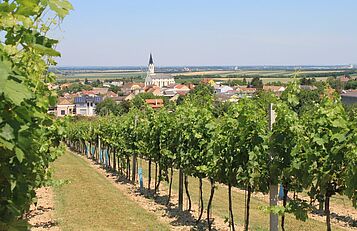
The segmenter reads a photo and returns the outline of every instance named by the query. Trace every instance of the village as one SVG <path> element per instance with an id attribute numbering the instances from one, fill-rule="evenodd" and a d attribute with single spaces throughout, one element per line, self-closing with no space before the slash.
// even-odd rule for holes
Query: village
<path id="1" fill-rule="evenodd" d="M 79 115 L 82 116 L 96 116 L 96 106 L 106 100 L 118 104 L 126 103 L 132 101 L 137 95 L 144 96 L 145 103 L 155 109 L 164 107 L 166 102 L 176 103 L 178 99 L 184 97 L 198 85 L 191 83 L 175 83 L 175 79 L 172 75 L 163 73 L 156 73 L 152 54 L 150 54 L 145 82 L 128 82 L 113 80 L 104 80 L 102 81 L 98 79 L 90 81 L 87 79 L 61 83 L 49 86 L 50 88 L 57 91 L 59 95 L 57 103 L 55 107 L 50 108 L 49 113 L 58 117 Z M 225 81 L 216 80 L 211 78 L 202 78 L 199 84 L 209 85 L 214 92 L 216 101 L 221 102 L 238 102 L 241 98 L 254 96 L 258 91 L 270 91 L 279 96 L 286 88 L 284 84 L 275 85 L 269 84 L 265 84 L 258 78 L 253 78 L 251 82 L 241 81 L 234 85 L 230 84 Z M 344 103 L 351 104 L 357 101 L 357 90 L 340 91 Z M 316 90 L 317 88 L 310 79 L 300 79 L 300 89 L 307 91 Z M 352 79 L 347 76 L 342 75 L 336 79 L 337 84 L 342 86 Z M 331 95 L 336 90 L 330 87 L 329 91 Z"/>

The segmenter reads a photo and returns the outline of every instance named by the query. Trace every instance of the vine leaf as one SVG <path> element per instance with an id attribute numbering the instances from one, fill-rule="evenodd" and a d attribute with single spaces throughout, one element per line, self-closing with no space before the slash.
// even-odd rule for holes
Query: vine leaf
<path id="1" fill-rule="evenodd" d="M 48 0 L 48 4 L 51 10 L 52 10 L 57 13 L 60 18 L 62 19 L 68 14 L 70 10 L 73 10 L 73 5 L 72 7 L 71 3 L 66 0 Z"/>
<path id="2" fill-rule="evenodd" d="M 20 163 L 22 162 L 24 158 L 24 154 L 22 150 L 20 148 L 16 148 L 15 150 L 16 156 Z"/>
<path id="3" fill-rule="evenodd" d="M 7 140 L 11 140 L 15 138 L 14 135 L 14 131 L 12 127 L 9 124 L 5 124 L 5 125 L 1 130 L 0 136 Z"/>
<path id="4" fill-rule="evenodd" d="M 22 101 L 26 98 L 30 98 L 32 95 L 31 93 L 26 86 L 20 83 L 8 78 L 10 74 L 9 69 L 9 63 L 2 61 L 0 63 L 0 94 L 2 93 L 6 96 L 17 105 L 20 105 Z"/>

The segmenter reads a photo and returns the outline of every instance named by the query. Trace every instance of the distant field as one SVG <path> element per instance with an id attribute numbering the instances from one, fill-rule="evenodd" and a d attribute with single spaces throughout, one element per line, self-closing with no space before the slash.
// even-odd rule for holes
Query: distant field
<path id="1" fill-rule="evenodd" d="M 218 70 L 214 71 L 210 71 L 188 72 L 176 73 L 172 74 L 177 80 L 177 82 L 185 82 L 195 80 L 199 80 L 203 78 L 213 78 L 216 80 L 229 80 L 237 79 L 241 80 L 245 77 L 249 82 L 253 76 L 260 76 L 264 83 L 280 81 L 281 82 L 288 82 L 292 80 L 292 78 L 296 76 L 298 78 L 304 75 L 310 75 L 307 77 L 314 77 L 314 74 L 316 74 L 315 78 L 319 81 L 324 81 L 328 78 L 337 73 L 341 73 L 341 75 L 346 71 L 351 71 L 349 70 L 305 70 L 300 71 L 288 70 L 239 70 L 235 71 Z M 93 80 L 94 79 L 99 79 L 103 80 L 110 79 L 123 79 L 127 78 L 140 79 L 144 79 L 147 73 L 143 71 L 134 71 L 112 70 L 110 71 L 75 71 L 66 75 L 58 75 L 58 80 L 72 80 L 77 79 L 84 80 L 85 78 Z M 321 74 L 327 74 L 331 73 L 331 76 L 326 76 L 321 77 Z M 357 76 L 357 73 L 352 73 L 351 76 Z"/>
<path id="2" fill-rule="evenodd" d="M 90 79 L 103 79 L 101 80 L 109 79 L 113 79 L 132 78 L 143 78 L 146 76 L 146 72 L 116 72 L 118 73 L 113 72 L 107 73 L 108 72 L 104 72 L 100 73 L 75 73 L 68 75 L 58 75 L 57 79 L 60 80 L 64 80 L 69 79 L 67 80 L 79 79 L 84 80 L 85 78 Z"/>
<path id="3" fill-rule="evenodd" d="M 187 76 L 208 75 L 219 75 L 223 77 L 227 77 L 236 75 L 243 76 L 248 76 L 259 75 L 263 77 L 265 76 L 269 77 L 273 76 L 286 77 L 291 77 L 295 75 L 310 74 L 316 74 L 337 73 L 342 73 L 346 71 L 344 70 L 320 70 L 316 71 L 314 70 L 308 71 L 304 71 L 282 70 L 241 70 L 239 71 L 216 71 L 194 72 L 190 72 L 178 73 L 174 75 L 177 76 Z"/>
<path id="4" fill-rule="evenodd" d="M 237 72 L 234 71 L 200 71 L 196 72 L 191 72 L 175 73 L 174 76 L 180 75 L 183 76 L 204 75 L 219 75 L 223 76 L 229 74 L 233 74 Z"/>

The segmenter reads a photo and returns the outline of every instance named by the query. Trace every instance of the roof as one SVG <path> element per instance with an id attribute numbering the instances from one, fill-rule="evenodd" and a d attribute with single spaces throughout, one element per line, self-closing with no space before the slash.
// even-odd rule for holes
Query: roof
<path id="1" fill-rule="evenodd" d="M 75 97 L 74 99 L 74 103 L 78 104 L 83 103 L 92 102 L 96 103 L 100 103 L 102 101 L 102 97 L 100 96 L 92 96 L 84 95 L 86 96 Z"/>
<path id="2" fill-rule="evenodd" d="M 119 95 L 111 91 L 108 91 L 106 95 L 108 97 L 112 97 L 110 98 L 116 97 Z"/>
<path id="3" fill-rule="evenodd" d="M 177 90 L 185 91 L 189 91 L 191 89 L 187 86 L 182 84 L 177 84 L 177 85 L 173 87 Z"/>
<path id="4" fill-rule="evenodd" d="M 131 83 L 126 83 L 121 87 L 125 89 L 126 87 L 126 89 L 130 88 L 131 89 L 132 87 L 137 88 L 137 87 L 142 88 L 146 85 L 145 84 L 141 82 L 129 82 Z"/>
<path id="5" fill-rule="evenodd" d="M 284 91 L 285 89 L 285 87 L 281 86 L 270 86 L 264 85 L 263 88 L 263 90 L 276 92 L 280 91 Z"/>
<path id="6" fill-rule="evenodd" d="M 149 60 L 149 64 L 154 64 L 151 52 L 150 54 Z"/>
<path id="7" fill-rule="evenodd" d="M 153 79 L 163 79 L 174 78 L 171 74 L 161 73 L 152 73 L 148 75 L 150 76 L 148 77 L 151 77 Z"/>
<path id="8" fill-rule="evenodd" d="M 357 99 L 357 90 L 349 90 L 351 91 L 346 91 L 341 94 L 341 96 L 346 97 L 356 97 Z"/>
<path id="9" fill-rule="evenodd" d="M 243 87 L 239 87 L 238 86 L 237 91 L 242 92 L 255 92 L 256 90 L 256 88 Z"/>
<path id="10" fill-rule="evenodd" d="M 144 101 L 148 104 L 153 108 L 160 108 L 164 106 L 163 99 L 147 99 Z"/>
<path id="11" fill-rule="evenodd" d="M 93 88 L 93 90 L 92 91 L 96 93 L 94 94 L 100 94 L 104 95 L 108 93 L 109 88 Z"/>
<path id="12" fill-rule="evenodd" d="M 58 100 L 57 106 L 58 105 L 72 105 L 73 103 L 71 98 L 60 97 Z"/>
<path id="13" fill-rule="evenodd" d="M 163 104 L 163 99 L 146 99 L 145 102 L 149 104 Z"/>

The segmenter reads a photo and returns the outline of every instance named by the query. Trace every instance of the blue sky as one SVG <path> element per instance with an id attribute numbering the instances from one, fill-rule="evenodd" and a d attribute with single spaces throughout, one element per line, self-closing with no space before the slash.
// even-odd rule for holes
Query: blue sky
<path id="1" fill-rule="evenodd" d="M 177 65 L 297 65 L 309 64 L 320 65 L 357 63 L 357 0 L 351 0 L 125 0 L 104 0 L 100 1 L 88 0 L 71 0 L 75 10 L 61 23 L 61 31 L 56 31 L 54 36 L 61 40 L 58 49 L 62 53 L 62 57 L 58 60 L 59 66 L 102 66 L 147 65 L 149 53 L 153 53 L 155 63 L 160 66 Z"/>

